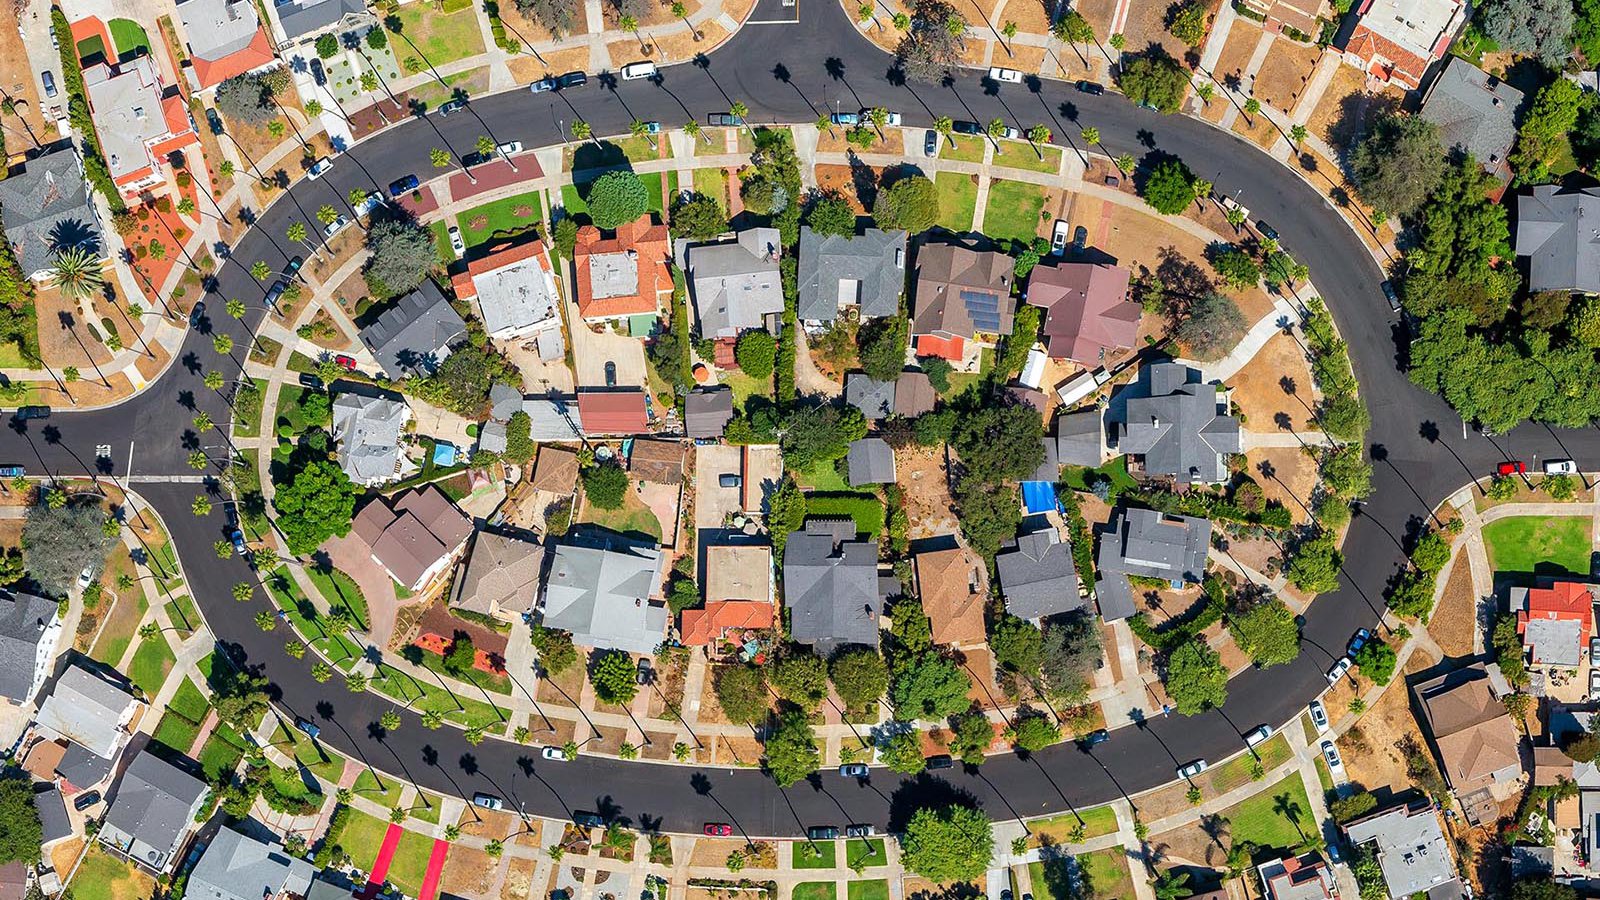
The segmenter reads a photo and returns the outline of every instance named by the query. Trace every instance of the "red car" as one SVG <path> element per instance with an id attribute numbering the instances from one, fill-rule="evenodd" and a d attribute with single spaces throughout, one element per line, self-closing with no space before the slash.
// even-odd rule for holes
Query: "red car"
<path id="1" fill-rule="evenodd" d="M 703 828 L 703 833 L 708 836 L 724 837 L 731 836 L 733 832 L 732 826 L 726 823 L 706 823 Z"/>
<path id="2" fill-rule="evenodd" d="M 356 367 L 356 362 L 354 358 L 350 356 L 341 354 L 333 357 L 333 361 L 341 367 L 348 371 L 355 371 Z"/>
<path id="3" fill-rule="evenodd" d="M 1518 475 L 1522 475 L 1526 474 L 1527 470 L 1525 463 L 1518 461 L 1509 461 L 1498 464 L 1496 474 L 1501 476 Z"/>

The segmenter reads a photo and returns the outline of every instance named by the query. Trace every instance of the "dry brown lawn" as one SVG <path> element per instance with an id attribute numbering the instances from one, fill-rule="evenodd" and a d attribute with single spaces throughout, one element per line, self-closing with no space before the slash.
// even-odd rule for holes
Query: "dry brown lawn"
<path id="1" fill-rule="evenodd" d="M 347 226 L 319 249 L 307 262 L 306 267 L 310 274 L 320 280 L 327 278 L 339 270 L 348 261 L 363 251 L 365 231 L 353 224 Z"/>
<path id="2" fill-rule="evenodd" d="M 658 49 L 667 62 L 682 61 L 701 53 L 708 53 L 729 36 L 729 32 L 714 21 L 708 21 L 699 25 L 700 40 L 696 40 L 689 30 L 685 29 L 663 37 L 658 42 Z"/>
<path id="3" fill-rule="evenodd" d="M 1299 448 L 1253 449 L 1246 454 L 1250 473 L 1259 483 L 1267 500 L 1276 500 L 1287 508 L 1296 524 L 1308 521 L 1311 495 L 1317 480 L 1316 462 Z M 1273 477 L 1269 478 L 1262 474 L 1261 466 L 1263 462 L 1270 464 Z"/>
<path id="4" fill-rule="evenodd" d="M 1314 46 L 1306 46 L 1287 39 L 1278 39 L 1274 43 L 1255 78 L 1252 87 L 1253 94 L 1263 103 L 1287 113 L 1291 111 L 1305 89 L 1322 51 Z"/>
<path id="5" fill-rule="evenodd" d="M 1130 3 L 1123 31 L 1126 51 L 1142 52 L 1151 44 L 1160 44 L 1173 58 L 1183 61 L 1192 54 L 1198 56 L 1198 50 L 1191 48 L 1173 36 L 1167 29 L 1165 24 L 1170 3 L 1160 0 L 1141 0 Z M 1209 9 L 1208 18 L 1213 20 L 1219 4 L 1216 0 L 1207 3 Z"/>
<path id="6" fill-rule="evenodd" d="M 1298 430 L 1318 430 L 1307 404 L 1312 403 L 1313 386 L 1309 366 L 1300 345 L 1294 337 L 1279 332 L 1267 341 L 1251 361 L 1228 381 L 1234 403 L 1238 406 L 1246 427 L 1253 431 L 1264 433 L 1281 430 L 1275 418 L 1280 414 L 1287 415 L 1292 428 Z M 1293 396 L 1286 392 L 1284 378 L 1292 383 Z"/>
<path id="7" fill-rule="evenodd" d="M 873 132 L 875 140 L 872 146 L 865 150 L 860 150 L 847 140 L 848 127 L 836 127 L 820 131 L 817 149 L 818 153 L 837 153 L 860 152 L 905 155 L 903 133 L 900 128 L 885 126 L 883 138 L 879 138 L 875 130 Z M 871 131 L 871 124 L 865 126 Z"/>
<path id="8" fill-rule="evenodd" d="M 528 84 L 552 73 L 557 74 L 576 68 L 583 68 L 587 66 L 589 55 L 587 47 L 580 46 L 543 53 L 544 63 L 531 55 L 513 57 L 507 64 L 516 84 Z M 502 5 L 502 14 L 515 9 L 515 4 Z"/>
<path id="9" fill-rule="evenodd" d="M 17 28 L 0 28 L 0 93 L 14 104 L 14 115 L 0 115 L 0 128 L 4 131 L 5 143 L 9 153 L 16 154 L 37 146 L 51 143 L 58 138 L 53 119 L 46 116 L 36 90 L 36 80 Z M 29 29 L 35 40 L 43 41 L 49 26 L 48 19 L 34 19 Z M 60 93 L 47 105 L 65 105 L 65 95 Z"/>
<path id="10" fill-rule="evenodd" d="M 537 862 L 533 859 L 511 858 L 500 892 L 501 900 L 526 900 L 530 897 L 532 882 Z"/>
<path id="11" fill-rule="evenodd" d="M 875 195 L 876 186 L 881 182 L 882 169 L 865 166 L 855 169 L 847 165 L 818 164 L 815 168 L 815 176 L 818 188 L 822 192 L 835 192 L 849 201 L 859 214 L 865 214 L 870 205 L 866 200 Z M 870 182 L 872 194 L 868 197 L 860 196 L 867 193 L 866 182 Z M 858 171 L 861 189 L 858 193 Z"/>
<path id="12" fill-rule="evenodd" d="M 689 864 L 691 866 L 723 866 L 732 852 L 742 848 L 746 843 L 741 839 L 724 839 L 696 838 Z"/>
<path id="13" fill-rule="evenodd" d="M 1404 100 L 1404 94 L 1398 88 L 1388 87 L 1374 93 L 1367 91 L 1366 80 L 1362 72 L 1351 66 L 1340 65 L 1308 122 L 1309 131 L 1322 137 L 1338 149 L 1352 137 L 1352 132 L 1365 127 L 1381 111 L 1391 105 L 1396 106 Z"/>
<path id="14" fill-rule="evenodd" d="M 479 810 L 477 818 L 465 818 L 460 824 L 462 834 L 477 837 L 504 840 L 516 831 L 520 824 L 516 815 L 510 812 L 502 811 Z M 453 850 L 464 849 L 457 845 Z"/>
<path id="15" fill-rule="evenodd" d="M 1002 26 L 1009 21 L 1017 23 L 1019 34 L 1048 35 L 1050 30 L 1050 19 L 1045 5 L 1037 0 L 1004 0 L 994 20 Z"/>
<path id="16" fill-rule="evenodd" d="M 37 312 L 40 352 L 44 362 L 57 369 L 72 365 L 84 370 L 90 378 L 96 377 L 90 368 L 93 363 L 108 363 L 114 355 L 89 333 L 84 315 L 77 302 L 65 296 L 60 290 L 45 286 L 37 291 L 35 303 Z M 101 330 L 100 322 L 93 322 L 95 329 Z M 68 320 L 72 323 L 70 328 L 65 325 Z"/>
<path id="17" fill-rule="evenodd" d="M 1233 131 L 1265 149 L 1269 149 L 1280 135 L 1279 129 L 1263 114 L 1248 115 L 1242 108 L 1231 127 Z"/>
<path id="18" fill-rule="evenodd" d="M 1260 29 L 1252 23 L 1241 18 L 1234 21 L 1212 74 L 1219 81 L 1231 84 L 1230 79 L 1242 79 L 1245 68 L 1261 35 Z"/>
<path id="19" fill-rule="evenodd" d="M 444 892 L 459 897 L 480 897 L 485 895 L 489 889 L 500 863 L 481 850 L 457 844 L 451 848 L 442 871 L 441 886 Z"/>
<path id="20" fill-rule="evenodd" d="M 1395 746 L 1408 735 L 1422 745 L 1422 737 L 1411 711 L 1405 677 L 1429 668 L 1435 661 L 1422 649 L 1411 654 L 1403 676 L 1398 673 L 1377 702 L 1363 714 L 1356 725 L 1337 740 L 1349 777 L 1355 783 L 1368 790 L 1389 787 L 1394 793 L 1410 788 L 1404 757 Z M 1331 718 L 1338 718 L 1347 711 L 1343 702 L 1336 707 L 1326 698 Z"/>
<path id="21" fill-rule="evenodd" d="M 1451 657 L 1467 656 L 1473 654 L 1477 617 L 1477 596 L 1473 588 L 1469 563 L 1463 552 L 1451 567 L 1438 605 L 1427 627 L 1430 634 L 1446 654 Z"/>
<path id="22" fill-rule="evenodd" d="M 1111 31 L 1112 22 L 1117 4 L 1116 0 L 1082 0 L 1073 7 L 1082 14 L 1091 26 L 1097 38 L 1102 42 L 1109 39 Z"/>

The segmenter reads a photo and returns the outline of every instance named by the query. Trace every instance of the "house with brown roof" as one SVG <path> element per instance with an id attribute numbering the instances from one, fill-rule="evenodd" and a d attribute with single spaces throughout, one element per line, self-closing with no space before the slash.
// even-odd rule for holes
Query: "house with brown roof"
<path id="1" fill-rule="evenodd" d="M 584 435 L 631 435 L 649 432 L 649 420 L 645 394 L 638 390 L 619 391 L 586 391 L 578 394 L 577 403 Z"/>
<path id="2" fill-rule="evenodd" d="M 933 642 L 939 644 L 964 645 L 982 643 L 986 637 L 984 621 L 985 596 L 982 591 L 983 563 L 974 553 L 961 545 L 950 548 L 919 553 L 914 557 L 914 571 L 918 593 L 925 613 L 930 617 Z"/>
<path id="3" fill-rule="evenodd" d="M 576 486 L 580 468 L 577 453 L 571 450 L 549 445 L 542 445 L 539 449 L 530 486 L 535 490 L 548 492 L 562 496 L 570 495 Z"/>
<path id="4" fill-rule="evenodd" d="M 969 344 L 989 343 L 993 336 L 1010 335 L 1016 303 L 1012 295 L 1014 261 L 1004 254 L 992 251 L 980 251 L 953 244 L 928 244 L 919 249 L 915 267 L 912 342 L 918 356 L 937 356 L 959 363 L 966 357 Z"/>
<path id="5" fill-rule="evenodd" d="M 684 481 L 685 449 L 683 444 L 675 441 L 657 440 L 634 440 L 629 457 L 629 468 L 635 477 L 648 482 L 666 484 L 680 484 Z"/>
<path id="6" fill-rule="evenodd" d="M 1484 665 L 1476 664 L 1415 685 L 1416 702 L 1422 710 L 1443 774 L 1471 821 L 1476 822 L 1475 812 L 1497 813 L 1493 802 L 1485 803 L 1487 798 L 1497 801 L 1511 795 L 1523 774 L 1519 735 L 1501 699 L 1494 692 Z"/>
<path id="7" fill-rule="evenodd" d="M 906 418 L 914 418 L 934 409 L 938 397 L 927 375 L 920 371 L 904 371 L 895 383 L 893 410 L 894 414 Z"/>
<path id="8" fill-rule="evenodd" d="M 663 302 L 669 299 L 674 286 L 666 264 L 671 254 L 667 227 L 654 223 L 650 213 L 618 227 L 610 238 L 604 237 L 599 229 L 591 225 L 578 230 L 573 256 L 576 279 L 576 301 L 581 316 L 587 321 L 623 320 L 638 317 L 655 318 Z"/>
<path id="9" fill-rule="evenodd" d="M 531 610 L 536 600 L 545 554 L 544 548 L 536 543 L 487 531 L 478 531 L 475 536 L 464 565 L 453 586 L 449 602 L 451 607 L 510 622 Z"/>
<path id="10" fill-rule="evenodd" d="M 398 583 L 414 593 L 448 568 L 472 532 L 472 522 L 435 486 L 431 484 L 392 498 L 375 498 L 358 512 L 353 523 L 354 533 L 370 548 L 371 557 Z"/>
<path id="11" fill-rule="evenodd" d="M 1558 747 L 1552 746 L 1533 747 L 1533 781 L 1536 786 L 1553 786 L 1562 778 L 1572 780 L 1574 772 L 1574 761 Z"/>
<path id="12" fill-rule="evenodd" d="M 1328 0 L 1243 0 L 1244 6 L 1263 19 L 1263 30 L 1278 34 L 1285 34 L 1297 40 L 1308 41 L 1317 39 L 1320 35 L 1322 19 L 1331 19 L 1331 6 Z"/>
<path id="13" fill-rule="evenodd" d="M 1041 333 L 1050 357 L 1071 360 L 1087 367 L 1101 366 L 1113 353 L 1131 348 L 1135 345 L 1142 307 L 1129 299 L 1130 272 L 1122 267 L 1093 263 L 1076 262 L 1034 267 L 1028 279 L 1027 303 L 1045 310 Z"/>

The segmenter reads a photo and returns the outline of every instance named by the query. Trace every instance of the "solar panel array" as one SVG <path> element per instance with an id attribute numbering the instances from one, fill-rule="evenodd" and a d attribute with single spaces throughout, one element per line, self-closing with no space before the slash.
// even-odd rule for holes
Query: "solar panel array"
<path id="1" fill-rule="evenodd" d="M 1000 299 L 997 294 L 985 291 L 963 290 L 958 293 L 973 323 L 975 330 L 980 332 L 997 333 L 1000 328 L 1000 313 L 999 309 Z"/>

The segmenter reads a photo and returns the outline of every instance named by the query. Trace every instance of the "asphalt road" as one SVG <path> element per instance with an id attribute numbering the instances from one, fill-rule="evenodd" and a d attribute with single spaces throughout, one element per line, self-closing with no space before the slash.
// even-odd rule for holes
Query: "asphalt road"
<path id="1" fill-rule="evenodd" d="M 1142 727 L 1122 728 L 1091 754 L 1062 744 L 1030 757 L 997 756 L 975 771 L 955 769 L 909 781 L 880 768 L 860 784 L 827 772 L 785 791 L 753 769 L 697 769 L 595 758 L 547 763 L 531 748 L 491 739 L 474 748 L 452 727 L 430 732 L 408 711 L 400 730 L 383 737 L 372 724 L 391 706 L 376 693 L 350 694 L 336 681 L 320 686 L 308 675 L 312 659 L 292 660 L 282 651 L 286 633 L 260 633 L 251 620 L 268 600 L 232 601 L 231 585 L 252 577 L 240 560 L 216 561 L 209 548 L 225 529 L 221 511 L 200 519 L 189 508 L 200 486 L 136 480 L 135 486 L 162 513 L 184 553 L 189 583 L 212 630 L 240 662 L 269 676 L 284 714 L 317 720 L 327 744 L 433 791 L 468 797 L 479 790 L 498 794 L 530 814 L 558 816 L 585 809 L 672 831 L 696 831 L 706 821 L 729 821 L 750 835 L 785 836 L 814 824 L 899 823 L 906 809 L 956 791 L 978 800 L 996 818 L 1040 815 L 1103 802 L 1173 780 L 1176 766 L 1199 757 L 1217 761 L 1244 748 L 1241 734 L 1263 723 L 1283 724 L 1328 686 L 1323 674 L 1356 628 L 1376 624 L 1385 584 L 1403 562 L 1402 543 L 1446 496 L 1502 459 L 1573 457 L 1587 470 L 1600 469 L 1600 437 L 1594 429 L 1559 431 L 1532 425 L 1494 439 L 1464 434 L 1460 421 L 1438 397 L 1413 387 L 1399 369 L 1396 324 L 1378 287 L 1383 275 L 1361 243 L 1315 190 L 1251 144 L 1198 120 L 1140 110 L 1118 95 L 1089 96 L 1050 81 L 995 89 L 967 70 L 947 85 L 901 84 L 888 57 L 861 38 L 836 2 L 818 0 L 803 6 L 800 24 L 750 25 L 708 57 L 664 70 L 660 84 L 593 78 L 587 87 L 555 95 L 517 91 L 474 99 L 467 113 L 408 122 L 369 138 L 339 157 L 320 181 L 301 181 L 269 208 L 236 247 L 207 303 L 214 312 L 186 342 L 180 362 L 146 393 L 116 408 L 17 424 L 0 435 L 0 459 L 58 473 L 104 472 L 114 477 L 192 474 L 185 461 L 192 446 L 223 443 L 192 432 L 195 408 L 227 422 L 226 404 L 199 381 L 207 368 L 236 373 L 258 307 L 241 324 L 219 314 L 225 297 L 259 304 L 266 289 L 246 272 L 257 259 L 277 267 L 302 249 L 283 238 L 290 222 L 311 222 L 323 202 L 342 209 L 351 187 L 381 188 L 404 174 L 432 175 L 427 151 L 438 145 L 469 153 L 480 134 L 533 147 L 561 142 L 572 119 L 582 117 L 598 135 L 625 133 L 633 118 L 660 120 L 668 129 L 744 101 L 755 123 L 810 123 L 823 111 L 881 106 L 901 112 L 908 126 L 929 126 L 936 115 L 986 122 L 999 115 L 1022 129 L 1043 121 L 1061 141 L 1092 124 L 1110 153 L 1172 153 L 1278 230 L 1285 247 L 1309 267 L 1347 342 L 1373 421 L 1369 449 L 1376 463 L 1375 490 L 1348 533 L 1341 589 L 1315 601 L 1304 620 L 1304 653 L 1292 664 L 1235 676 L 1225 708 L 1195 717 L 1152 717 Z M 208 329 L 231 332 L 237 345 L 230 361 L 214 354 Z"/>

